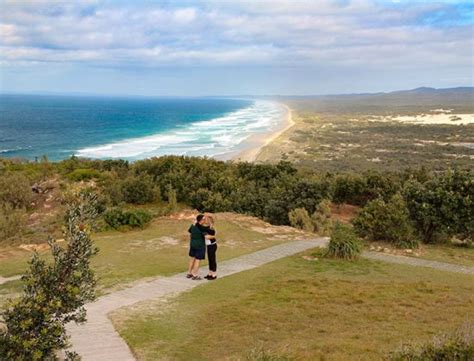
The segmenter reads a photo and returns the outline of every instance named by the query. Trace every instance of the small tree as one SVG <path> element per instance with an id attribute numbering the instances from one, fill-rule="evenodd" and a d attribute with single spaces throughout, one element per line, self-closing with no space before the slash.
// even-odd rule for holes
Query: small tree
<path id="1" fill-rule="evenodd" d="M 167 191 L 166 196 L 167 194 L 168 204 L 167 209 L 169 213 L 171 213 L 177 210 L 178 206 L 177 199 L 177 194 L 176 190 L 173 189 L 171 185 L 169 185 Z"/>
<path id="2" fill-rule="evenodd" d="M 360 254 L 362 250 L 362 247 L 359 240 L 355 234 L 351 226 L 336 222 L 333 228 L 327 250 L 325 254 L 326 257 L 339 258 L 349 260 L 353 260 L 357 258 Z"/>
<path id="3" fill-rule="evenodd" d="M 297 208 L 293 210 L 291 210 L 288 214 L 291 226 L 300 229 L 311 232 L 312 230 L 313 232 L 313 226 L 311 218 L 308 213 L 308 211 L 304 208 Z"/>
<path id="4" fill-rule="evenodd" d="M 85 322 L 86 318 L 85 303 L 95 298 L 95 278 L 90 266 L 90 259 L 97 251 L 90 237 L 91 220 L 95 219 L 97 206 L 95 204 L 97 198 L 94 194 L 82 192 L 73 200 L 69 199 L 65 220 L 64 237 L 67 242 L 66 248 L 62 248 L 50 238 L 49 243 L 53 259 L 52 263 L 47 263 L 35 253 L 29 263 L 29 270 L 22 278 L 24 285 L 23 294 L 19 299 L 12 301 L 7 309 L 2 314 L 6 328 L 0 332 L 0 354 L 9 360 L 57 360 L 57 351 L 68 348 L 69 343 L 65 328 L 67 323 L 73 321 L 77 323 Z M 67 358 L 72 359 L 78 358 L 75 353 L 66 352 Z"/>
<path id="5" fill-rule="evenodd" d="M 314 227 L 314 231 L 320 234 L 325 236 L 329 234 L 331 230 L 332 226 L 330 202 L 329 200 L 322 200 L 318 205 L 316 209 L 312 216 L 312 222 Z"/>

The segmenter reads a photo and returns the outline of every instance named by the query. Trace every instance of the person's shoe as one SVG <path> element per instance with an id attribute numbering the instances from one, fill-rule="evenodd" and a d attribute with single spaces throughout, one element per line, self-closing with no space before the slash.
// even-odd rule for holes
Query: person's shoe
<path id="1" fill-rule="evenodd" d="M 192 276 L 192 280 L 201 280 L 203 279 L 199 276 Z"/>
<path id="2" fill-rule="evenodd" d="M 193 275 L 189 273 L 187 275 L 186 273 L 186 278 L 190 279 L 191 277 L 192 279 Z"/>
<path id="3" fill-rule="evenodd" d="M 206 280 L 210 280 L 208 281 L 212 280 L 216 280 L 217 278 L 217 276 L 210 276 L 206 278 L 208 279 Z"/>
<path id="4" fill-rule="evenodd" d="M 207 275 L 203 278 L 208 279 L 211 277 L 212 277 L 212 276 L 208 274 L 209 275 Z"/>

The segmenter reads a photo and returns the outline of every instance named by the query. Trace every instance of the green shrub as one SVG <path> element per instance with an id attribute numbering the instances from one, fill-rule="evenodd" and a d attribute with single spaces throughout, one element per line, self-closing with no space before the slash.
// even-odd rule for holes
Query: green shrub
<path id="1" fill-rule="evenodd" d="M 94 169 L 84 169 L 80 168 L 74 170 L 67 175 L 67 178 L 71 180 L 76 182 L 83 181 L 87 181 L 93 179 L 97 179 L 101 177 L 100 172 Z"/>
<path id="2" fill-rule="evenodd" d="M 330 209 L 331 202 L 328 200 L 322 200 L 318 205 L 315 211 L 312 216 L 312 222 L 314 227 L 314 231 L 324 236 L 329 235 L 332 227 L 331 212 L 331 207 Z"/>
<path id="3" fill-rule="evenodd" d="M 358 235 L 371 241 L 387 241 L 397 247 L 408 248 L 416 248 L 418 243 L 414 235 L 414 229 L 411 223 L 410 216 L 404 200 L 400 194 L 396 194 L 387 202 L 380 198 L 368 202 L 353 221 L 354 226 Z"/>
<path id="4" fill-rule="evenodd" d="M 121 187 L 123 200 L 128 203 L 137 204 L 144 204 L 152 202 L 160 198 L 160 194 L 159 187 L 153 183 L 152 177 L 146 174 L 135 176 L 127 177 L 123 182 Z"/>
<path id="5" fill-rule="evenodd" d="M 440 360 L 455 361 L 467 361 L 474 360 L 474 326 L 471 324 L 466 324 L 452 334 L 447 334 L 436 337 L 430 342 L 422 345 L 406 346 L 400 350 L 391 354 L 389 358 L 392 361 L 427 361 L 431 360 L 436 361 Z"/>
<path id="6" fill-rule="evenodd" d="M 22 173 L 18 172 L 14 172 L 12 173 L 7 173 L 0 176 L 0 204 L 6 205 L 7 204 L 14 208 L 28 208 L 32 200 L 33 195 L 28 177 Z"/>
<path id="7" fill-rule="evenodd" d="M 307 210 L 303 208 L 297 208 L 295 209 L 290 211 L 288 214 L 291 226 L 300 229 L 311 232 L 313 231 L 313 224 L 310 216 L 309 215 Z"/>
<path id="8" fill-rule="evenodd" d="M 331 236 L 325 256 L 327 257 L 338 258 L 349 260 L 353 260 L 357 258 L 360 254 L 362 250 L 362 247 L 359 240 L 355 234 L 351 226 L 336 222 L 331 233 Z"/>
<path id="9" fill-rule="evenodd" d="M 113 208 L 104 212 L 104 219 L 107 224 L 112 228 L 116 229 L 122 227 L 122 226 L 137 227 L 143 228 L 145 226 L 152 220 L 153 216 L 149 212 L 142 210 L 133 210 L 125 211 L 120 208 Z"/>
<path id="10" fill-rule="evenodd" d="M 5 204 L 7 205 L 0 206 L 0 243 L 13 237 L 17 236 L 21 236 L 24 227 L 26 223 L 26 212 L 21 209 L 17 209 L 13 208 L 10 204 Z"/>

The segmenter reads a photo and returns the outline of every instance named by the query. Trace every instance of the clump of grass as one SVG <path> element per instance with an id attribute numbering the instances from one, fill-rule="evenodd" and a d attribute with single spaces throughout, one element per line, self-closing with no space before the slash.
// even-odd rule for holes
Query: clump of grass
<path id="1" fill-rule="evenodd" d="M 425 344 L 419 345 L 405 346 L 402 349 L 391 354 L 389 358 L 392 361 L 414 361 L 437 360 L 463 361 L 474 360 L 474 326 L 471 322 L 463 326 L 451 334 L 446 334 L 436 337 L 431 341 Z"/>
<path id="2" fill-rule="evenodd" d="M 247 353 L 246 358 L 247 361 L 289 361 L 293 360 L 289 356 L 279 353 L 272 351 L 266 350 L 263 346 L 259 346 L 252 349 Z"/>
<path id="3" fill-rule="evenodd" d="M 352 260 L 357 259 L 360 254 L 362 250 L 362 246 L 359 240 L 355 234 L 351 226 L 347 225 L 337 222 L 334 227 L 331 236 L 325 256 L 326 257 L 338 258 L 348 260 Z"/>

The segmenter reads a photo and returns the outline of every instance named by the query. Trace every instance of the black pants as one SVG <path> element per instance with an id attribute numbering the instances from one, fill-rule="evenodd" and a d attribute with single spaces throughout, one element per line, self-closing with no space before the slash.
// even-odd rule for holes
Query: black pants
<path id="1" fill-rule="evenodd" d="M 214 244 L 208 245 L 207 248 L 208 258 L 209 266 L 209 270 L 213 272 L 216 272 L 217 270 L 216 255 L 217 248 L 217 244 L 215 242 Z"/>

